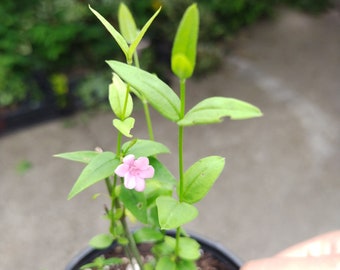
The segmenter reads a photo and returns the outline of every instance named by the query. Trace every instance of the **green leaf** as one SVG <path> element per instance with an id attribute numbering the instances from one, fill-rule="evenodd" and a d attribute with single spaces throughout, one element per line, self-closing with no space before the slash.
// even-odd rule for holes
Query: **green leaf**
<path id="1" fill-rule="evenodd" d="M 68 200 L 72 198 L 79 193 L 89 187 L 101 180 L 105 179 L 107 177 L 111 176 L 116 168 L 120 163 L 120 161 L 113 152 L 104 152 L 100 153 L 90 161 L 90 163 L 85 167 L 77 180 L 68 196 Z"/>
<path id="2" fill-rule="evenodd" d="M 149 206 L 154 204 L 156 199 L 161 195 L 170 196 L 172 195 L 174 188 L 177 183 L 176 179 L 171 173 L 160 161 L 153 157 L 149 157 L 149 164 L 154 168 L 155 172 L 154 177 L 151 179 L 147 180 L 146 184 L 146 188 L 144 192 L 147 199 L 147 202 Z M 158 224 L 158 219 L 157 222 Z"/>
<path id="3" fill-rule="evenodd" d="M 143 192 L 138 192 L 134 190 L 129 190 L 123 187 L 119 195 L 120 200 L 124 203 L 125 207 L 130 211 L 133 216 L 143 223 L 147 223 L 147 206 L 145 196 Z"/>
<path id="4" fill-rule="evenodd" d="M 176 263 L 170 258 L 172 257 L 164 256 L 166 257 L 161 257 L 157 262 L 155 270 L 177 270 L 176 265 Z"/>
<path id="5" fill-rule="evenodd" d="M 122 208 L 116 208 L 116 212 L 114 214 L 114 219 L 117 220 L 121 219 L 122 215 L 123 217 L 124 212 Z"/>
<path id="6" fill-rule="evenodd" d="M 185 260 L 182 259 L 177 262 L 177 266 L 176 270 L 197 270 L 196 263 L 195 261 Z"/>
<path id="7" fill-rule="evenodd" d="M 116 116 L 120 119 L 124 119 L 130 116 L 132 112 L 133 108 L 133 101 L 131 95 L 128 93 L 127 86 L 119 77 L 118 75 L 114 74 L 112 79 L 112 83 L 109 86 L 109 99 L 110 105 L 112 109 Z"/>
<path id="8" fill-rule="evenodd" d="M 201 159 L 192 165 L 184 174 L 183 188 L 182 195 L 181 199 L 185 202 L 192 204 L 197 202 L 204 198 L 215 182 L 221 173 L 223 169 L 225 164 L 225 160 L 223 157 L 215 156 L 212 156 Z"/>
<path id="9" fill-rule="evenodd" d="M 117 265 L 122 264 L 122 260 L 123 261 L 121 258 L 116 258 L 115 257 L 111 258 L 105 259 L 105 265 Z"/>
<path id="10" fill-rule="evenodd" d="M 185 79 L 191 77 L 193 73 L 195 67 L 196 59 L 196 55 L 198 35 L 199 25 L 199 12 L 196 4 L 192 4 L 192 5 L 188 7 L 182 18 L 176 34 L 172 50 L 171 63 L 171 67 L 173 72 L 181 79 Z"/>
<path id="11" fill-rule="evenodd" d="M 117 61 L 111 60 L 107 62 L 112 69 L 127 83 L 133 87 L 130 91 L 136 91 L 140 92 L 147 101 L 162 115 L 168 119 L 175 122 L 179 120 L 180 116 L 180 101 L 178 97 L 174 91 L 165 83 L 161 80 L 155 75 L 148 72 L 132 66 Z"/>
<path id="12" fill-rule="evenodd" d="M 90 240 L 89 244 L 90 246 L 96 249 L 104 249 L 108 247 L 113 243 L 114 239 L 112 235 L 108 234 L 100 234 L 95 236 Z"/>
<path id="13" fill-rule="evenodd" d="M 168 236 L 164 236 L 164 241 L 162 241 L 159 243 L 155 244 L 152 248 L 152 253 L 156 255 L 157 257 L 170 256 L 174 254 L 176 246 L 176 242 L 175 238 Z"/>
<path id="14" fill-rule="evenodd" d="M 79 151 L 75 152 L 72 152 L 57 154 L 53 156 L 56 157 L 74 161 L 85 163 L 87 164 L 88 163 L 95 157 L 100 154 L 100 152 L 94 151 Z"/>
<path id="15" fill-rule="evenodd" d="M 261 111 L 256 107 L 246 102 L 236 99 L 232 98 L 216 97 L 212 97 L 204 100 L 199 103 L 190 110 L 188 112 L 183 119 L 177 122 L 179 126 L 190 126 L 194 125 L 203 124 L 217 123 L 222 121 L 222 117 L 226 117 L 228 116 L 233 120 L 238 120 L 252 118 L 262 116 Z"/>
<path id="16" fill-rule="evenodd" d="M 118 244 L 123 246 L 127 246 L 129 242 L 129 240 L 125 237 L 119 237 L 117 240 Z"/>
<path id="17" fill-rule="evenodd" d="M 135 119 L 131 117 L 130 117 L 123 120 L 115 119 L 113 121 L 113 126 L 118 130 L 125 136 L 128 137 L 132 137 L 132 135 L 130 133 L 131 129 L 134 127 Z"/>
<path id="18" fill-rule="evenodd" d="M 199 243 L 195 240 L 191 238 L 187 237 L 181 237 L 179 240 L 179 253 L 178 253 L 181 258 L 187 260 L 197 260 L 200 256 L 200 247 Z"/>
<path id="19" fill-rule="evenodd" d="M 149 208 L 148 215 L 148 223 L 150 226 L 154 226 L 158 228 L 160 227 L 159 224 L 158 213 L 156 204 L 151 205 L 151 207 L 148 203 L 148 210 Z M 166 194 L 166 196 L 170 196 L 173 194 Z"/>
<path id="20" fill-rule="evenodd" d="M 155 173 L 153 179 L 155 179 L 159 181 L 162 185 L 170 185 L 172 188 L 175 183 L 176 185 L 176 179 L 173 175 L 164 164 L 160 162 L 157 158 L 153 157 L 149 157 L 149 164 L 153 166 L 155 170 Z"/>
<path id="21" fill-rule="evenodd" d="M 134 41 L 136 37 L 138 33 L 138 31 L 135 22 L 135 21 L 129 9 L 124 3 L 120 3 L 118 11 L 118 20 L 121 34 L 122 34 L 126 41 L 130 44 Z"/>
<path id="22" fill-rule="evenodd" d="M 123 36 L 109 23 L 106 19 L 89 5 L 89 8 L 93 13 L 102 23 L 109 32 L 113 37 L 127 58 L 129 47 Z"/>
<path id="23" fill-rule="evenodd" d="M 172 184 L 163 183 L 155 179 L 148 179 L 146 183 L 146 188 L 144 191 L 147 201 L 148 206 L 150 206 L 154 204 L 156 199 L 160 196 L 162 195 L 167 196 L 171 196 L 175 185 L 174 184 L 170 185 Z"/>
<path id="24" fill-rule="evenodd" d="M 132 154 L 136 157 L 134 158 L 143 157 L 147 157 L 163 153 L 168 153 L 170 152 L 168 148 L 164 145 L 158 142 L 153 141 L 149 140 L 137 140 L 135 144 L 133 144 L 130 148 L 130 142 L 127 142 L 123 144 L 122 149 L 125 154 L 125 155 Z"/>
<path id="25" fill-rule="evenodd" d="M 93 262 L 83 265 L 80 269 L 82 270 L 92 268 L 100 269 L 104 269 L 105 266 L 116 265 L 123 263 L 121 258 L 114 258 L 116 257 L 105 259 L 106 258 L 102 255 L 94 259 Z"/>
<path id="26" fill-rule="evenodd" d="M 153 21 L 159 13 L 161 9 L 160 7 L 154 14 L 147 22 L 143 27 L 131 44 L 129 48 L 128 55 L 131 59 L 138 45 L 142 39 L 148 29 L 152 23 Z"/>
<path id="27" fill-rule="evenodd" d="M 140 229 L 136 231 L 135 231 L 133 235 L 136 242 L 136 243 L 151 242 L 151 243 L 159 241 L 163 239 L 164 235 L 159 230 L 147 227 L 144 227 Z"/>
<path id="28" fill-rule="evenodd" d="M 198 210 L 194 206 L 184 202 L 179 202 L 171 197 L 165 196 L 161 196 L 155 200 L 156 202 L 158 210 L 159 221 L 161 228 L 166 230 L 169 229 L 174 229 L 179 227 L 193 220 L 198 214 Z"/>

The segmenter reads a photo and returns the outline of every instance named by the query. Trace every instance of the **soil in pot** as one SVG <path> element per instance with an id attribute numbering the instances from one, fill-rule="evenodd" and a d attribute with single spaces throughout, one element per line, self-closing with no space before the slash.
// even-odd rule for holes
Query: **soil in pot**
<path id="1" fill-rule="evenodd" d="M 223 261 L 222 261 L 216 257 L 213 253 L 206 250 L 202 250 L 201 258 L 197 261 L 197 265 L 198 269 L 203 270 L 229 270 L 240 269 Z M 152 258 L 150 250 L 152 246 L 147 244 L 143 244 L 138 246 L 139 250 L 140 250 L 143 261 L 146 262 Z M 106 258 L 113 257 L 124 257 L 124 251 L 120 246 L 116 246 L 113 250 L 109 251 L 104 255 Z M 125 263 L 125 265 L 113 266 L 110 267 L 109 270 L 128 270 L 128 263 Z M 127 262 L 127 257 L 126 260 Z"/>
<path id="2" fill-rule="evenodd" d="M 240 261 L 233 255 L 229 252 L 217 245 L 204 239 L 195 236 L 194 238 L 200 243 L 202 252 L 201 258 L 197 262 L 197 266 L 199 270 L 239 270 L 241 265 Z M 85 251 L 73 260 L 68 266 L 65 270 L 78 270 L 81 266 L 91 262 L 97 257 L 103 254 L 106 258 L 115 257 L 125 258 L 125 254 L 122 247 L 115 244 L 109 248 L 105 250 L 99 250 L 89 249 Z M 152 259 L 152 255 L 150 251 L 152 244 L 142 244 L 138 246 L 143 260 L 146 262 Z M 126 265 L 112 266 L 107 270 L 128 270 L 128 263 L 124 264 Z M 123 259 L 127 262 L 129 260 Z"/>

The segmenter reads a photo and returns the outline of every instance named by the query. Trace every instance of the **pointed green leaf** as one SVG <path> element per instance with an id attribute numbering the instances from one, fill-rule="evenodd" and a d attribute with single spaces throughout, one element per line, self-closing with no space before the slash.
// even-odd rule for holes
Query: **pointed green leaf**
<path id="1" fill-rule="evenodd" d="M 148 29 L 152 23 L 153 21 L 159 13 L 161 9 L 160 7 L 154 14 L 147 22 L 143 27 L 131 44 L 129 48 L 128 55 L 131 59 L 138 45 L 142 39 Z"/>
<path id="2" fill-rule="evenodd" d="M 159 181 L 162 185 L 168 184 L 168 185 L 172 186 L 176 183 L 176 179 L 174 176 L 164 164 L 160 162 L 157 158 L 153 157 L 149 157 L 149 162 L 154 168 L 155 169 L 155 173 L 153 179 L 155 179 Z"/>
<path id="3" fill-rule="evenodd" d="M 135 22 L 135 21 L 129 9 L 124 3 L 120 3 L 118 11 L 118 20 L 121 34 L 122 34 L 126 41 L 130 44 L 134 41 L 136 37 L 138 33 L 138 31 Z"/>
<path id="4" fill-rule="evenodd" d="M 124 203 L 125 207 L 133 214 L 133 216 L 143 223 L 147 223 L 147 206 L 145 196 L 143 192 L 138 192 L 134 190 L 129 190 L 123 187 L 122 186 L 119 196 L 120 200 Z"/>
<path id="5" fill-rule="evenodd" d="M 85 167 L 77 180 L 67 198 L 70 199 L 82 191 L 96 183 L 112 175 L 117 166 L 120 164 L 120 161 L 113 152 L 104 152 L 100 153 L 90 161 L 90 163 Z"/>
<path id="6" fill-rule="evenodd" d="M 182 126 L 189 126 L 201 124 L 208 124 L 221 122 L 223 117 L 229 117 L 233 120 L 238 120 L 258 117 L 262 116 L 261 111 L 256 107 L 246 102 L 236 99 L 232 98 L 218 97 L 212 97 L 204 100 L 199 103 L 186 113 L 185 117 L 176 123 Z"/>
<path id="7" fill-rule="evenodd" d="M 109 65 L 126 83 L 130 84 L 134 88 L 130 91 L 136 91 L 140 92 L 149 103 L 161 114 L 168 119 L 172 121 L 178 121 L 180 117 L 180 101 L 178 97 L 174 91 L 166 84 L 155 75 L 135 67 L 116 61 L 110 60 L 112 61 L 106 61 Z"/>
<path id="8" fill-rule="evenodd" d="M 175 200 L 174 198 L 166 196 L 160 196 L 156 201 L 157 206 L 158 210 L 159 221 L 161 228 L 166 230 L 169 229 L 174 229 L 179 227 L 195 219 L 198 214 L 198 210 L 194 206 L 184 202 L 181 203 Z"/>
<path id="9" fill-rule="evenodd" d="M 172 71 L 181 79 L 185 79 L 191 77 L 193 73 L 195 67 L 196 59 L 196 55 L 198 35 L 199 25 L 199 12 L 196 4 L 192 4 L 186 11 L 184 14 L 177 31 L 172 49 L 171 64 Z"/>
<path id="10" fill-rule="evenodd" d="M 163 153 L 168 153 L 170 152 L 168 148 L 164 145 L 158 142 L 153 141 L 149 140 L 137 140 L 135 144 L 133 144 L 130 148 L 130 142 L 127 142 L 123 144 L 122 149 L 125 154 L 125 155 L 132 154 L 136 157 L 134 158 L 143 157 L 141 156 L 147 157 Z"/>
<path id="11" fill-rule="evenodd" d="M 113 77 L 112 82 L 109 86 L 109 99 L 110 105 L 112 109 L 116 116 L 120 119 L 124 119 L 130 116 L 132 112 L 133 108 L 133 101 L 131 96 L 128 92 L 127 85 L 121 80 L 117 74 L 114 74 Z"/>
<path id="12" fill-rule="evenodd" d="M 154 176 L 146 182 L 146 188 L 144 192 L 147 199 L 147 202 L 149 206 L 154 204 L 157 198 L 162 195 L 167 196 L 171 196 L 175 187 L 177 183 L 176 178 L 172 174 L 160 161 L 153 157 L 149 157 L 149 164 L 154 168 L 155 172 Z"/>
<path id="13" fill-rule="evenodd" d="M 113 37 L 117 43 L 120 47 L 123 52 L 126 56 L 127 58 L 129 47 L 123 36 L 106 20 L 102 15 L 95 10 L 89 5 L 89 8 L 93 13 L 102 23 L 109 32 Z"/>
<path id="14" fill-rule="evenodd" d="M 95 236 L 90 240 L 89 244 L 90 246 L 96 249 L 104 249 L 108 247 L 113 243 L 114 239 L 112 235 L 110 234 L 100 234 Z"/>
<path id="15" fill-rule="evenodd" d="M 96 151 L 77 151 L 75 152 L 61 153 L 53 156 L 56 157 L 74 161 L 85 163 L 88 163 L 95 157 L 100 153 Z"/>
<path id="16" fill-rule="evenodd" d="M 123 120 L 115 119 L 113 121 L 113 126 L 119 130 L 124 136 L 128 137 L 132 137 L 132 135 L 130 133 L 131 129 L 134 127 L 135 119 L 131 117 L 130 117 Z"/>
<path id="17" fill-rule="evenodd" d="M 183 190 L 182 197 L 181 199 L 185 202 L 192 204 L 197 202 L 204 198 L 215 182 L 221 173 L 223 169 L 225 164 L 225 160 L 223 157 L 215 156 L 212 156 L 201 159 L 195 163 L 184 173 Z"/>
<path id="18" fill-rule="evenodd" d="M 174 186 L 176 185 L 171 185 L 167 183 L 163 183 L 157 180 L 152 178 L 153 179 L 148 179 L 146 183 L 146 188 L 144 191 L 147 201 L 148 206 L 150 206 L 150 207 L 154 205 L 156 200 L 159 196 L 170 196 L 173 194 Z"/>

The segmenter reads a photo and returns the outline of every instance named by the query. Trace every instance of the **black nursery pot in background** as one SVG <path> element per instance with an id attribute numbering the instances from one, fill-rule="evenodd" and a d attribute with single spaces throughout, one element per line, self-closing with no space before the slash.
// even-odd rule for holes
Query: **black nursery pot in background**
<path id="1" fill-rule="evenodd" d="M 63 74 L 55 74 L 51 76 L 42 72 L 36 72 L 30 77 L 32 77 L 28 84 L 32 88 L 28 88 L 26 97 L 19 103 L 6 108 L 0 108 L 0 135 L 45 121 L 69 115 L 76 111 L 76 106 L 73 91 L 74 93 L 75 86 L 73 82 L 68 79 L 67 75 Z"/>
<path id="2" fill-rule="evenodd" d="M 212 269 L 227 270 L 239 270 L 242 264 L 240 260 L 234 255 L 230 252 L 218 244 L 214 243 L 210 241 L 195 235 L 191 235 L 191 237 L 197 240 L 201 246 L 201 248 L 205 254 L 209 257 L 209 261 L 211 261 L 213 265 L 210 265 L 210 267 L 215 267 Z M 117 248 L 117 243 L 113 243 L 112 247 L 102 250 L 98 250 L 90 248 L 90 247 L 86 249 L 73 258 L 66 267 L 65 270 L 79 270 L 81 266 L 82 266 L 93 261 L 96 257 L 110 253 L 116 246 Z M 171 232 L 167 234 L 174 236 L 175 235 Z"/>

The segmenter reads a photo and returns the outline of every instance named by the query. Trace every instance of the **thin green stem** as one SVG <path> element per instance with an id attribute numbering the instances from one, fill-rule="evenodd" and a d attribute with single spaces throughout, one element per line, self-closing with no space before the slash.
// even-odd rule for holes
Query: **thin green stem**
<path id="1" fill-rule="evenodd" d="M 135 53 L 133 55 L 134 61 L 134 65 L 139 68 L 140 67 L 138 54 L 136 50 Z"/>
<path id="2" fill-rule="evenodd" d="M 112 192 L 112 184 L 109 177 L 105 178 L 105 181 L 108 193 L 111 194 Z"/>
<path id="3" fill-rule="evenodd" d="M 176 230 L 176 243 L 175 250 L 175 254 L 178 259 L 179 256 L 179 242 L 181 230 L 181 227 L 178 227 Z"/>
<path id="4" fill-rule="evenodd" d="M 150 115 L 149 106 L 147 100 L 143 97 L 145 96 L 141 95 L 140 98 L 143 104 L 144 113 L 147 126 L 149 137 L 150 140 L 154 141 L 154 135 L 152 121 Z M 140 68 L 139 59 L 137 52 L 135 52 L 133 56 L 134 58 L 134 65 L 139 68 Z"/>
<path id="5" fill-rule="evenodd" d="M 117 157 L 120 157 L 121 151 L 122 137 L 122 133 L 120 132 L 118 132 L 117 137 L 116 149 L 116 153 Z"/>
<path id="6" fill-rule="evenodd" d="M 178 151 L 179 173 L 179 201 L 182 202 L 183 195 L 184 175 L 184 157 L 183 153 L 184 131 L 184 127 L 179 125 L 178 128 Z M 184 118 L 185 113 L 186 97 L 186 80 L 181 78 L 180 83 L 180 96 L 181 104 L 180 119 Z M 179 255 L 179 243 L 181 230 L 181 226 L 176 229 L 176 244 L 175 253 L 178 258 Z"/>
<path id="7" fill-rule="evenodd" d="M 128 101 L 130 90 L 130 86 L 131 85 L 127 84 L 127 89 L 124 101 L 123 111 L 123 115 L 125 116 L 127 108 Z M 125 119 L 120 119 L 123 120 Z"/>
<path id="8" fill-rule="evenodd" d="M 184 163 L 183 152 L 184 132 L 184 127 L 182 126 L 178 126 L 178 152 L 179 172 L 179 200 L 182 201 L 184 174 Z M 185 113 L 186 89 L 186 80 L 181 78 L 180 83 L 180 96 L 181 104 L 180 119 L 184 118 Z"/>
<path id="9" fill-rule="evenodd" d="M 143 101 L 143 105 L 145 117 L 147 125 L 149 137 L 150 140 L 154 141 L 154 136 L 152 123 L 150 115 L 149 107 L 147 102 L 143 97 L 142 103 Z"/>
<path id="10" fill-rule="evenodd" d="M 179 126 L 178 129 L 178 159 L 179 165 L 178 163 L 179 169 L 179 193 L 178 191 L 179 196 L 179 200 L 182 201 L 183 194 L 184 176 L 184 169 L 183 150 L 183 146 L 184 128 L 181 126 Z"/>
<path id="11" fill-rule="evenodd" d="M 186 79 L 180 79 L 180 96 L 181 106 L 180 117 L 183 118 L 185 113 L 186 101 Z"/>
<path id="12" fill-rule="evenodd" d="M 135 241 L 129 229 L 126 220 L 125 215 L 124 213 L 121 219 L 121 220 L 126 236 L 128 240 L 128 245 L 131 252 L 133 256 L 136 260 L 141 270 L 143 270 L 144 269 L 142 260 L 138 249 Z"/>

